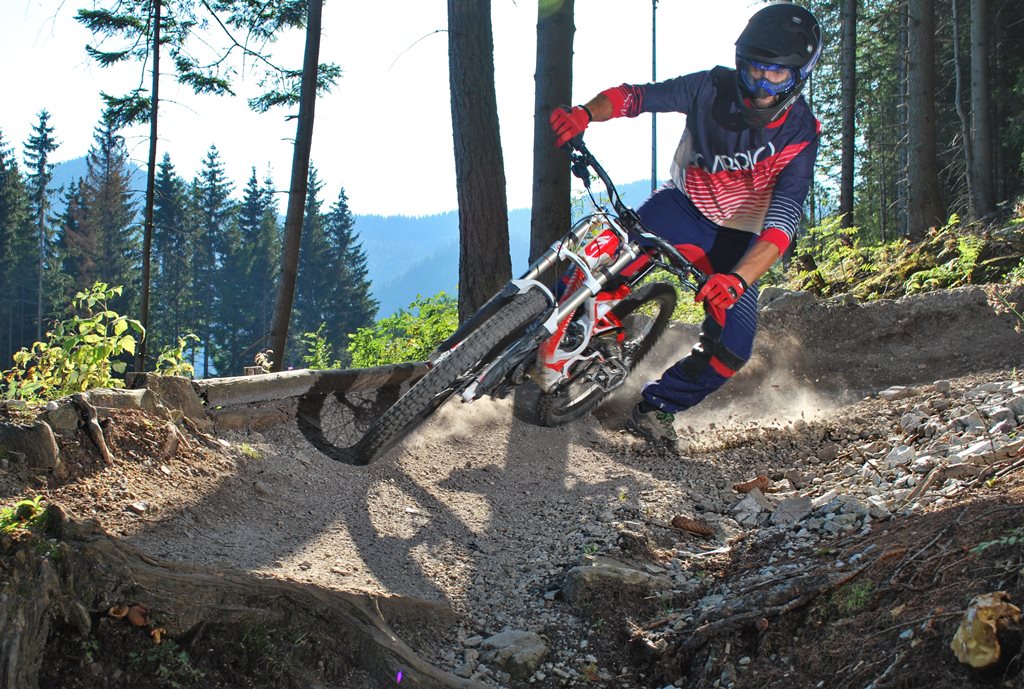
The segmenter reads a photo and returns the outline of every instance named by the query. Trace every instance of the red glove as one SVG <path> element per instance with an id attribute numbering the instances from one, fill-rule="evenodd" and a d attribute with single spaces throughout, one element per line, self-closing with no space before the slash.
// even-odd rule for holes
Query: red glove
<path id="1" fill-rule="evenodd" d="M 570 140 L 584 131 L 592 119 L 590 112 L 584 106 L 575 106 L 571 108 L 557 107 L 552 113 L 549 119 L 550 125 L 556 136 L 556 147 L 562 147 Z"/>
<path id="2" fill-rule="evenodd" d="M 695 302 L 703 301 L 717 322 L 724 323 L 725 317 L 725 310 L 731 308 L 741 297 L 748 287 L 744 279 L 736 273 L 718 273 L 710 275 L 695 296 Z"/>

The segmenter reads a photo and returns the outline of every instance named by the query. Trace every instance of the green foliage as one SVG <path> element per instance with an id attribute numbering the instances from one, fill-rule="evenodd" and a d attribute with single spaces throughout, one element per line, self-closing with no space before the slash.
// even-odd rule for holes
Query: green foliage
<path id="1" fill-rule="evenodd" d="M 160 375 L 173 376 L 179 376 L 191 378 L 194 374 L 194 366 L 185 359 L 185 351 L 189 346 L 189 341 L 199 343 L 199 338 L 192 332 L 178 338 L 177 345 L 168 347 L 159 354 L 155 367 L 155 372 Z"/>
<path id="2" fill-rule="evenodd" d="M 942 288 L 954 287 L 970 283 L 972 274 L 983 246 L 981 238 L 971 235 L 960 235 L 955 238 L 956 253 L 947 261 L 934 267 L 912 273 L 905 284 L 905 291 L 910 294 Z M 945 226 L 938 231 L 938 236 L 951 236 L 953 232 L 960 230 L 960 217 L 954 213 Z"/>
<path id="3" fill-rule="evenodd" d="M 828 218 L 798 240 L 795 258 L 778 282 L 782 287 L 812 291 L 824 298 L 847 292 L 862 300 L 890 298 L 937 289 L 990 282 L 1014 282 L 1024 271 L 1019 264 L 1021 241 L 1003 233 L 990 233 L 977 226 L 965 223 L 954 213 L 943 227 L 932 230 L 923 241 L 912 243 L 903 238 L 865 246 L 857 228 L 840 228 L 838 218 Z"/>
<path id="4" fill-rule="evenodd" d="M 325 335 L 326 323 L 322 323 L 315 332 L 307 332 L 302 335 L 302 339 L 306 347 L 306 355 L 302 358 L 307 369 L 334 369 L 341 368 L 341 361 L 331 359 L 331 347 Z"/>
<path id="5" fill-rule="evenodd" d="M 1024 260 L 1023 258 L 1017 266 L 1007 273 L 1007 281 L 1011 284 L 1024 284 Z"/>
<path id="6" fill-rule="evenodd" d="M 115 373 L 123 374 L 127 366 L 124 361 L 116 361 L 117 357 L 134 354 L 137 342 L 145 335 L 142 325 L 107 308 L 107 301 L 121 294 L 122 286 L 111 287 L 98 281 L 89 290 L 75 294 L 73 315 L 55 323 L 45 342 L 36 342 L 28 349 L 24 348 L 14 355 L 14 367 L 3 373 L 6 398 L 30 401 L 44 401 L 98 387 L 123 387 L 123 381 L 113 377 Z"/>
<path id="7" fill-rule="evenodd" d="M 865 581 L 853 582 L 842 587 L 833 594 L 831 602 L 839 614 L 844 617 L 853 616 L 865 609 L 870 601 L 874 586 L 871 582 Z"/>
<path id="8" fill-rule="evenodd" d="M 431 297 L 423 298 L 418 296 L 408 308 L 377 322 L 374 326 L 361 328 L 351 337 L 348 350 L 352 356 L 352 366 L 359 368 L 386 364 L 425 360 L 437 345 L 453 333 L 458 325 L 457 301 L 443 292 Z"/>
<path id="9" fill-rule="evenodd" d="M 23 531 L 39 531 L 44 525 L 45 510 L 42 505 L 42 496 L 36 496 L 32 498 L 19 501 L 10 507 L 0 508 L 0 533 L 13 534 Z"/>
<path id="10" fill-rule="evenodd" d="M 1000 546 L 1024 546 L 1024 527 L 1015 527 L 1001 534 L 993 540 L 981 542 L 972 548 L 971 552 L 978 554 L 982 553 L 989 548 Z"/>
<path id="11" fill-rule="evenodd" d="M 132 675 L 154 678 L 158 681 L 157 686 L 167 686 L 171 688 L 201 686 L 206 673 L 194 664 L 187 651 L 179 646 L 174 640 L 166 639 L 160 643 L 149 647 L 142 651 L 133 651 L 129 653 L 129 670 Z"/>

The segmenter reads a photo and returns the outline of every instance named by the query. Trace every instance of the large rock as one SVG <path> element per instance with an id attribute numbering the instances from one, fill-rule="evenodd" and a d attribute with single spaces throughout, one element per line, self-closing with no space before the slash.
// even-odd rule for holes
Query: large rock
<path id="1" fill-rule="evenodd" d="M 771 523 L 775 525 L 792 525 L 802 520 L 813 511 L 811 497 L 791 497 L 780 502 L 771 516 Z"/>
<path id="2" fill-rule="evenodd" d="M 64 468 L 53 431 L 49 425 L 40 421 L 29 424 L 0 423 L 0 455 L 9 461 L 21 462 L 35 471 L 45 471 L 59 478 L 64 475 Z"/>
<path id="3" fill-rule="evenodd" d="M 543 638 L 533 632 L 514 630 L 507 630 L 483 640 L 482 647 L 490 652 L 484 657 L 504 668 L 514 677 L 520 679 L 526 679 L 534 673 L 547 654 L 548 648 Z"/>
<path id="4" fill-rule="evenodd" d="M 672 582 L 669 578 L 645 572 L 613 558 L 605 556 L 589 555 L 584 557 L 581 564 L 573 568 L 567 573 L 563 591 L 566 600 L 576 606 L 602 605 L 602 598 L 610 592 L 621 593 L 635 593 L 643 596 L 671 590 Z"/>
<path id="5" fill-rule="evenodd" d="M 180 410 L 185 416 L 194 421 L 201 422 L 207 419 L 205 407 L 191 380 L 178 376 L 165 376 L 148 374 L 137 374 L 128 380 L 132 388 L 145 388 L 152 391 L 167 408 Z"/>

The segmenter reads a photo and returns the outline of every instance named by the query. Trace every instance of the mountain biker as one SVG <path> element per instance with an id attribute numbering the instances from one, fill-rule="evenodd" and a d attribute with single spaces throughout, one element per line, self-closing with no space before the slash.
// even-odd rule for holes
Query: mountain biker
<path id="1" fill-rule="evenodd" d="M 797 230 L 816 161 L 820 124 L 800 94 L 822 51 L 820 24 L 809 11 L 790 2 L 766 6 L 753 15 L 736 42 L 735 69 L 720 67 L 645 85 L 623 85 L 607 89 L 583 105 L 556 109 L 549 119 L 559 147 L 585 130 L 591 122 L 602 122 L 618 117 L 634 117 L 644 112 L 681 112 L 687 115 L 685 128 L 671 165 L 671 180 L 636 209 L 645 228 L 668 240 L 710 277 L 694 296 L 706 309 L 699 341 L 689 355 L 666 370 L 660 379 L 646 383 L 625 427 L 650 442 L 674 445 L 677 438 L 673 423 L 675 413 L 691 408 L 720 387 L 750 359 L 757 322 L 757 281 L 785 251 Z M 626 273 L 636 272 L 647 259 L 641 257 Z"/>

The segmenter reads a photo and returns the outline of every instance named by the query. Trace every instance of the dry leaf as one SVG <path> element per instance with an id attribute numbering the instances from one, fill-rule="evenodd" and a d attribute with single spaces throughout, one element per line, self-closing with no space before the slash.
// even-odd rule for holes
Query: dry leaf
<path id="1" fill-rule="evenodd" d="M 108 611 L 108 615 L 113 618 L 118 619 L 123 619 L 127 614 L 129 610 L 128 606 L 124 605 L 116 605 L 111 607 Z"/>
<path id="2" fill-rule="evenodd" d="M 906 546 L 897 545 L 888 547 L 879 557 L 880 561 L 903 557 L 908 550 Z"/>
<path id="3" fill-rule="evenodd" d="M 997 633 L 1011 623 L 1020 623 L 1022 610 L 1008 602 L 1009 594 L 1004 591 L 998 591 L 992 593 L 979 595 L 972 600 L 965 613 L 950 646 L 960 662 L 975 668 L 989 667 L 998 661 L 1000 656 L 1000 646 Z"/>
<path id="4" fill-rule="evenodd" d="M 693 534 L 705 537 L 712 537 L 715 533 L 715 529 L 704 520 L 685 517 L 681 515 L 677 515 L 672 519 L 671 523 L 673 527 L 686 531 Z"/>
<path id="5" fill-rule="evenodd" d="M 743 482 L 734 484 L 733 488 L 736 492 L 743 493 L 747 493 L 756 488 L 763 492 L 767 490 L 770 485 L 770 481 L 767 476 L 759 475 L 753 479 Z"/>
<path id="6" fill-rule="evenodd" d="M 146 625 L 148 621 L 147 616 L 147 609 L 140 605 L 133 605 L 128 609 L 126 617 L 129 622 L 135 626 L 142 626 Z"/>

